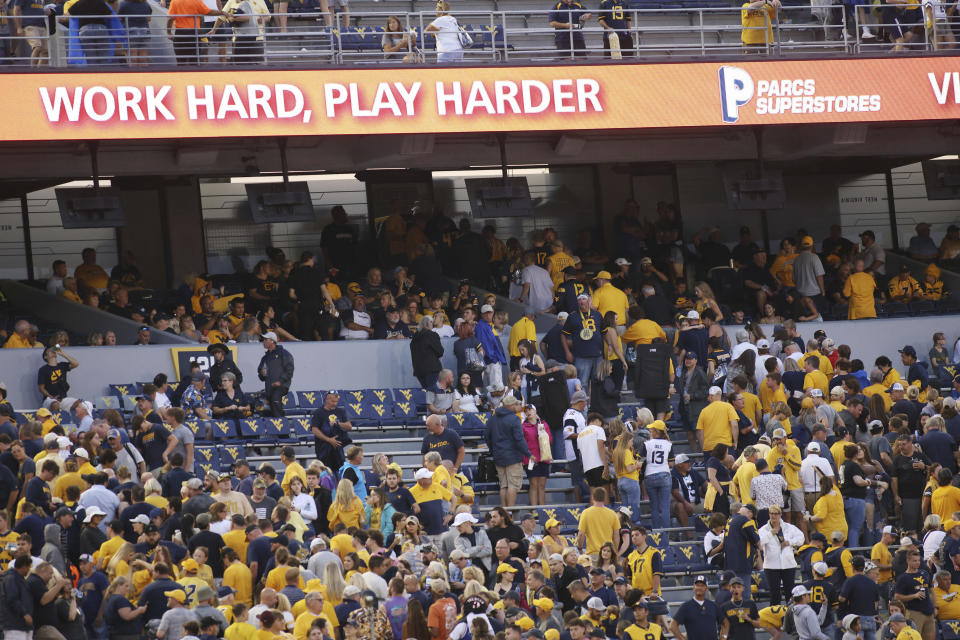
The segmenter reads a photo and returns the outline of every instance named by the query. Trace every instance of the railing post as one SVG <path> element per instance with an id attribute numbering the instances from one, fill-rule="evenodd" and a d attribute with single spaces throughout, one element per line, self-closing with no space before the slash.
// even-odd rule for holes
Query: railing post
<path id="1" fill-rule="evenodd" d="M 506 28 L 506 13 L 501 11 L 500 16 L 503 38 L 503 57 L 504 61 L 509 61 L 509 50 L 507 36 L 508 38 L 508 32 Z"/>
<path id="2" fill-rule="evenodd" d="M 704 26 L 704 19 L 703 8 L 698 9 L 699 35 L 700 37 L 701 55 L 705 55 L 706 52 Z"/>

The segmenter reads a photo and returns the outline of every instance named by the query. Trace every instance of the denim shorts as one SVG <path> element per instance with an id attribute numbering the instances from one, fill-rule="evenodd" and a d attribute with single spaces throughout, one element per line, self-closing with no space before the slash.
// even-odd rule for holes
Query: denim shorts
<path id="1" fill-rule="evenodd" d="M 149 27 L 129 27 L 127 31 L 128 35 L 129 47 L 131 49 L 145 49 L 149 47 L 150 33 Z"/>

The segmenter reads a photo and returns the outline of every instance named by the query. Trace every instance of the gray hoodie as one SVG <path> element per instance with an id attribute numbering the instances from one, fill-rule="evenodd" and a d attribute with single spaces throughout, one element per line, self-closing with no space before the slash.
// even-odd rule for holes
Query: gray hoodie
<path id="1" fill-rule="evenodd" d="M 820 622 L 816 612 L 807 604 L 793 604 L 794 620 L 795 624 L 800 640 L 830 640 L 832 639 L 821 631 Z"/>
<path id="2" fill-rule="evenodd" d="M 58 524 L 47 524 L 44 528 L 44 538 L 45 542 L 42 546 L 40 556 L 44 561 L 49 563 L 58 571 L 61 576 L 67 575 L 66 565 L 62 551 L 59 545 L 61 528 Z"/>

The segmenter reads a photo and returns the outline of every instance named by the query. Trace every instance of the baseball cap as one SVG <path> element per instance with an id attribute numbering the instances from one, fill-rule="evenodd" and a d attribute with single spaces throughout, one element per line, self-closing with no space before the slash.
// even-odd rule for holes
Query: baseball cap
<path id="1" fill-rule="evenodd" d="M 181 589 L 177 589 L 170 591 L 165 591 L 164 594 L 165 597 L 172 598 L 181 604 L 185 603 L 187 597 L 185 591 Z"/>
<path id="2" fill-rule="evenodd" d="M 561 554 L 559 553 L 552 553 L 548 558 L 548 562 L 550 563 L 559 562 L 563 562 L 563 558 Z"/>
<path id="3" fill-rule="evenodd" d="M 787 434 L 783 428 L 778 428 L 773 431 L 772 436 L 773 440 L 781 439 L 785 439 Z"/>
<path id="4" fill-rule="evenodd" d="M 223 585 L 225 586 L 221 586 L 217 592 L 217 597 L 222 598 L 227 597 L 236 593 L 235 589 L 229 586 Z"/>
<path id="5" fill-rule="evenodd" d="M 739 577 L 733 577 L 729 582 L 730 585 L 734 585 L 738 584 L 742 586 L 744 585 L 744 584 L 743 580 Z"/>
<path id="6" fill-rule="evenodd" d="M 686 314 L 686 318 L 692 320 L 698 320 L 701 318 L 700 317 L 699 313 L 695 310 L 691 310 Z"/>
<path id="7" fill-rule="evenodd" d="M 465 512 L 466 513 L 461 513 L 456 516 L 453 522 L 453 526 L 458 527 L 463 524 L 468 522 L 475 525 L 478 521 L 471 513 Z"/>
<path id="8" fill-rule="evenodd" d="M 879 431 L 883 429 L 883 423 L 879 420 L 875 419 L 868 422 L 867 426 L 869 431 L 873 432 L 874 430 Z"/>
<path id="9" fill-rule="evenodd" d="M 639 600 L 633 604 L 633 609 L 640 608 L 647 609 L 648 607 L 647 602 L 643 600 Z"/>
<path id="10" fill-rule="evenodd" d="M 812 247 L 814 243 L 812 236 L 804 236 L 800 242 L 800 247 Z"/>
<path id="11" fill-rule="evenodd" d="M 490 305 L 486 304 L 481 307 L 480 313 L 482 314 L 490 312 L 490 313 L 494 312 L 494 308 Z"/>
<path id="12" fill-rule="evenodd" d="M 811 452 L 819 453 L 819 445 L 815 442 L 811 441 L 806 447 L 806 451 Z"/>
<path id="13" fill-rule="evenodd" d="M 509 563 L 505 562 L 501 562 L 497 568 L 497 573 L 498 575 L 505 572 L 517 573 L 517 569 Z"/>
<path id="14" fill-rule="evenodd" d="M 707 579 L 705 575 L 697 575 L 694 581 L 694 584 L 702 582 L 702 583 L 707 584 Z"/>
<path id="15" fill-rule="evenodd" d="M 698 360 L 698 357 L 695 351 L 687 351 L 685 355 L 685 359 Z"/>
<path id="16" fill-rule="evenodd" d="M 594 596 L 589 598 L 587 602 L 587 608 L 590 609 L 604 611 L 606 607 L 603 602 L 603 600 L 598 597 Z"/>
<path id="17" fill-rule="evenodd" d="M 649 257 L 642 257 L 640 261 L 640 265 L 652 265 L 652 259 Z"/>
<path id="18" fill-rule="evenodd" d="M 899 613 L 895 613 L 888 618 L 888 622 L 894 622 L 905 623 L 908 621 L 903 614 Z"/>
<path id="19" fill-rule="evenodd" d="M 617 266 L 629 266 L 633 264 L 625 258 L 621 257 L 619 258 L 618 258 L 614 261 Z"/>
<path id="20" fill-rule="evenodd" d="M 899 382 L 894 382 L 891 386 L 889 391 L 904 391 L 905 389 L 903 385 Z"/>
<path id="21" fill-rule="evenodd" d="M 532 604 L 536 607 L 538 607 L 547 611 L 552 611 L 555 605 L 553 600 L 549 598 L 542 598 L 533 599 Z"/>
<path id="22" fill-rule="evenodd" d="M 130 521 L 133 523 L 137 523 L 141 524 L 146 525 L 150 523 L 149 517 L 145 514 L 139 514 Z"/>
<path id="23" fill-rule="evenodd" d="M 58 519 L 64 516 L 69 515 L 74 515 L 74 512 L 70 508 L 66 507 L 59 507 L 54 514 L 54 519 Z"/>
<path id="24" fill-rule="evenodd" d="M 554 518 L 550 518 L 545 522 L 544 527 L 545 530 L 548 530 L 553 527 L 560 525 L 560 522 Z M 558 553 L 553 555 L 559 555 Z M 562 560 L 562 556 L 560 559 Z"/>
<path id="25" fill-rule="evenodd" d="M 911 537 L 905 536 L 900 539 L 900 546 L 907 546 L 914 545 L 914 542 Z"/>
<path id="26" fill-rule="evenodd" d="M 588 398 L 585 392 L 581 391 L 576 391 L 571 397 L 571 404 L 574 404 L 578 402 L 586 402 Z"/>
<path id="27" fill-rule="evenodd" d="M 361 593 L 360 589 L 352 585 L 348 585 L 343 592 L 343 596 L 347 597 L 351 597 L 357 595 Z"/>
<path id="28" fill-rule="evenodd" d="M 74 451 L 73 455 L 76 457 L 81 457 L 89 460 L 90 456 L 86 449 L 81 446 Z"/>
<path id="29" fill-rule="evenodd" d="M 815 540 L 825 543 L 827 542 L 826 538 L 823 533 L 818 532 L 814 532 L 810 537 L 812 541 Z"/>
<path id="30" fill-rule="evenodd" d="M 895 534 L 895 530 L 893 526 L 891 525 L 885 525 L 882 530 L 882 534 L 888 534 L 893 535 Z"/>
<path id="31" fill-rule="evenodd" d="M 183 561 L 181 566 L 185 572 L 195 572 L 199 571 L 199 565 L 196 560 L 192 558 L 188 558 Z"/>
<path id="32" fill-rule="evenodd" d="M 88 554 L 83 554 L 79 556 L 79 562 L 82 563 L 93 562 L 95 561 L 92 555 Z"/>
<path id="33" fill-rule="evenodd" d="M 590 299 L 590 295 L 586 293 L 582 293 L 577 296 L 577 300 L 584 299 Z"/>
<path id="34" fill-rule="evenodd" d="M 818 388 L 811 388 L 810 393 L 811 397 L 823 397 L 823 393 L 822 389 Z"/>
<path id="35" fill-rule="evenodd" d="M 35 412 L 37 417 L 51 417 L 52 415 L 50 411 L 45 407 L 41 407 Z"/>
<path id="36" fill-rule="evenodd" d="M 557 314 L 557 318 L 562 321 L 567 319 L 569 317 L 569 313 L 564 311 L 562 311 Z"/>
<path id="37" fill-rule="evenodd" d="M 736 577 L 736 574 L 730 570 L 726 570 L 721 574 L 720 581 L 721 585 L 729 583 L 732 579 Z"/>
<path id="38" fill-rule="evenodd" d="M 603 270 L 602 270 L 596 274 L 596 278 L 599 279 L 611 279 L 612 277 L 609 271 Z"/>
<path id="39" fill-rule="evenodd" d="M 415 480 L 427 479 L 433 477 L 433 472 L 425 468 L 419 468 L 414 475 Z"/>
<path id="40" fill-rule="evenodd" d="M 910 345 L 906 345 L 901 350 L 900 348 L 899 353 L 914 357 L 918 356 L 914 347 Z"/>
<path id="41" fill-rule="evenodd" d="M 270 331 L 261 335 L 261 338 L 265 340 L 269 339 L 275 342 L 278 340 L 276 332 Z"/>
<path id="42" fill-rule="evenodd" d="M 799 585 L 794 587 L 791 593 L 792 597 L 796 598 L 804 596 L 810 593 L 806 587 L 802 585 Z"/>
<path id="43" fill-rule="evenodd" d="M 501 404 L 505 407 L 512 406 L 521 402 L 513 395 L 508 395 L 503 398 Z"/>
<path id="44" fill-rule="evenodd" d="M 107 439 L 120 438 L 121 438 L 121 435 L 119 430 L 114 428 L 115 429 L 110 429 L 107 434 Z"/>
<path id="45" fill-rule="evenodd" d="M 768 340 L 764 339 L 761 339 L 757 341 L 756 345 L 758 349 L 768 349 L 770 348 L 770 344 Z"/>
<path id="46" fill-rule="evenodd" d="M 689 457 L 686 453 L 681 453 L 676 456 L 675 460 L 675 464 L 680 464 L 684 463 L 689 462 Z"/>
<path id="47" fill-rule="evenodd" d="M 821 561 L 822 562 L 817 562 L 812 565 L 812 571 L 820 575 L 825 575 L 829 572 L 829 568 L 826 563 Z"/>

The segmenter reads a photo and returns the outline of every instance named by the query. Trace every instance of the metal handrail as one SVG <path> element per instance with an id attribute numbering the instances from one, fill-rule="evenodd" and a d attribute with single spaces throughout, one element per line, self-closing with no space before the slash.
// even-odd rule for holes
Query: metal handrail
<path id="1" fill-rule="evenodd" d="M 257 36 L 251 39 L 250 29 L 236 28 L 221 23 L 215 34 L 207 32 L 214 22 L 209 16 L 181 16 L 202 25 L 197 33 L 167 33 L 168 15 L 155 10 L 152 16 L 116 16 L 105 28 L 79 31 L 77 25 L 84 17 L 57 17 L 55 33 L 40 29 L 0 36 L 0 49 L 14 52 L 3 61 L 14 67 L 49 64 L 58 66 L 174 64 L 212 66 L 227 64 L 249 65 L 332 64 L 368 64 L 390 59 L 412 63 L 436 61 L 435 38 L 425 28 L 437 17 L 431 12 L 400 13 L 401 31 L 407 38 L 406 51 L 388 54 L 381 47 L 389 12 L 350 12 L 351 27 L 340 27 L 336 15 L 313 12 L 257 14 Z M 620 54 L 624 60 L 658 56 L 696 57 L 745 54 L 778 57 L 794 54 L 857 55 L 893 47 L 868 38 L 864 27 L 892 30 L 903 40 L 895 49 L 910 52 L 938 50 L 952 36 L 946 25 L 934 20 L 904 23 L 902 14 L 893 22 L 862 22 L 862 17 L 873 11 L 873 5 L 782 7 L 772 21 L 764 10 L 763 25 L 744 26 L 740 7 L 628 9 L 629 27 L 620 31 L 632 45 Z M 552 60 L 613 55 L 613 50 L 602 43 L 605 30 L 596 19 L 564 29 L 549 26 L 550 11 L 475 11 L 457 11 L 455 16 L 474 42 L 462 52 L 465 61 L 498 63 L 519 60 Z M 148 28 L 131 28 L 146 17 Z M 811 23 L 811 12 L 824 17 Z M 19 22 L 8 16 L 11 26 Z"/>

